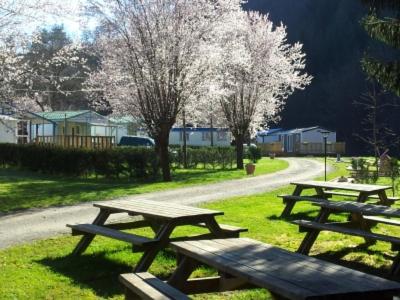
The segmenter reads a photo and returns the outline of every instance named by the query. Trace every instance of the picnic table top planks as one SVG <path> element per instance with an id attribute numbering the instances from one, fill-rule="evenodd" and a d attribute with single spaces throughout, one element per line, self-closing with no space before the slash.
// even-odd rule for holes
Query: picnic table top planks
<path id="1" fill-rule="evenodd" d="M 323 299 L 337 298 L 342 296 L 361 295 L 370 296 L 379 293 L 383 295 L 394 294 L 400 292 L 400 283 L 391 281 L 327 262 L 282 249 L 250 239 L 242 238 L 238 239 L 221 239 L 197 241 L 173 242 L 171 246 L 184 255 L 237 277 L 289 299 Z"/>
<path id="2" fill-rule="evenodd" d="M 386 190 L 392 188 L 389 186 L 378 185 L 362 184 L 358 184 L 343 182 L 345 183 L 337 182 L 312 181 L 301 181 L 299 182 L 293 182 L 290 184 L 294 185 L 313 188 L 313 187 L 333 189 L 347 190 L 351 191 L 364 192 L 376 192 Z"/>
<path id="3" fill-rule="evenodd" d="M 195 217 L 208 215 L 211 216 L 223 215 L 223 212 L 188 206 L 169 202 L 147 200 L 141 199 L 129 199 L 125 200 L 119 200 L 109 201 L 102 203 L 95 203 L 94 206 L 104 210 L 107 210 L 115 212 L 124 212 L 133 214 L 142 215 L 146 217 L 162 219 L 174 219 Z"/>
<path id="4" fill-rule="evenodd" d="M 323 202 L 319 202 L 313 203 L 313 205 L 341 212 L 361 213 L 367 215 L 375 215 L 390 217 L 400 217 L 400 209 L 390 208 L 386 206 L 349 201 L 327 201 Z"/>

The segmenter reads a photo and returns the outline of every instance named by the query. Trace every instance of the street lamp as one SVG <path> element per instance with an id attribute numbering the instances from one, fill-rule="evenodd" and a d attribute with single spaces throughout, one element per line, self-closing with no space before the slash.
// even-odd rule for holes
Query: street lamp
<path id="1" fill-rule="evenodd" d="M 327 181 L 327 139 L 330 133 L 329 131 L 321 131 L 322 137 L 323 137 L 324 145 L 324 167 L 325 181 Z"/>

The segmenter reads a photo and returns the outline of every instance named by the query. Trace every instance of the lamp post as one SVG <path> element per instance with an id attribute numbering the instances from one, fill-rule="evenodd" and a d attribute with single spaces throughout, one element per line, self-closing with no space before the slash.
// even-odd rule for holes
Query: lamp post
<path id="1" fill-rule="evenodd" d="M 329 131 L 321 131 L 322 137 L 323 137 L 324 145 L 324 167 L 325 181 L 327 181 L 327 139 L 330 133 Z"/>
<path id="2" fill-rule="evenodd" d="M 184 169 L 186 169 L 188 168 L 187 163 L 187 145 L 186 128 L 186 122 L 185 109 L 183 109 L 183 115 L 182 113 L 183 121 L 183 141 L 183 165 Z"/>

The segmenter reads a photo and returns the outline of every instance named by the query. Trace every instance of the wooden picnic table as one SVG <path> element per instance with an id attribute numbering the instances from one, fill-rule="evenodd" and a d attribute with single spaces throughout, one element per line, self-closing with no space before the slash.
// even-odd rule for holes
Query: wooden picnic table
<path id="1" fill-rule="evenodd" d="M 191 294 L 217 292 L 247 288 L 264 288 L 270 291 L 276 299 L 289 299 L 298 300 L 305 299 L 322 300 L 339 299 L 346 300 L 391 299 L 400 292 L 400 283 L 391 281 L 317 259 L 289 251 L 250 239 L 240 238 L 238 239 L 222 239 L 174 242 L 170 244 L 178 253 L 180 257 L 180 264 L 168 281 L 170 285 L 186 294 Z M 188 279 L 192 273 L 202 263 L 218 270 L 220 276 Z"/>
<path id="2" fill-rule="evenodd" d="M 314 221 L 302 220 L 293 221 L 293 223 L 299 225 L 301 231 L 307 232 L 297 251 L 302 254 L 308 254 L 321 231 L 329 231 L 354 236 L 364 237 L 367 246 L 374 244 L 377 241 L 381 241 L 391 243 L 393 251 L 397 251 L 397 255 L 394 258 L 390 272 L 393 275 L 400 275 L 400 237 L 377 233 L 370 231 L 374 226 L 379 223 L 396 226 L 400 226 L 400 220 L 390 218 L 400 218 L 400 209 L 396 209 L 385 206 L 348 201 L 325 201 L 327 202 L 314 203 L 315 206 L 320 206 L 320 212 Z M 336 214 L 347 213 L 351 216 L 348 221 L 340 222 L 329 222 L 328 219 L 331 214 Z"/>
<path id="3" fill-rule="evenodd" d="M 390 206 L 395 199 L 389 199 L 385 191 L 392 188 L 389 186 L 362 184 L 358 184 L 343 182 L 306 181 L 299 182 L 292 182 L 291 184 L 296 186 L 292 194 L 293 195 L 286 195 L 282 196 L 285 203 L 285 207 L 280 217 L 288 217 L 298 201 L 322 202 L 321 200 L 327 199 L 334 195 L 339 195 L 352 197 L 355 196 L 357 202 L 364 202 L 370 197 L 379 199 L 379 204 Z M 316 194 L 309 197 L 300 196 L 305 190 L 309 190 L 311 189 L 315 190 Z M 356 192 L 352 194 L 340 192 L 339 193 L 332 191 L 334 190 L 349 191 Z"/>
<path id="4" fill-rule="evenodd" d="M 83 235 L 72 254 L 79 255 L 84 252 L 93 240 L 96 235 L 100 235 L 124 241 L 132 244 L 134 252 L 138 250 L 144 252 L 135 269 L 135 272 L 144 272 L 149 268 L 159 251 L 167 246 L 171 240 L 170 236 L 175 228 L 179 226 L 191 225 L 208 228 L 209 233 L 191 237 L 179 237 L 176 239 L 189 239 L 227 237 L 238 237 L 240 233 L 248 230 L 226 225 L 218 224 L 215 217 L 224 214 L 223 212 L 176 204 L 169 202 L 154 201 L 139 199 L 132 200 L 117 200 L 93 204 L 100 209 L 99 214 L 91 224 L 66 225 L 72 228 L 72 235 Z M 131 216 L 135 217 L 142 216 L 141 220 L 137 218 L 131 222 L 105 224 L 109 216 L 117 213 L 126 213 Z M 139 228 L 145 228 L 150 227 L 154 232 L 154 237 L 150 238 L 122 231 L 120 230 Z"/>

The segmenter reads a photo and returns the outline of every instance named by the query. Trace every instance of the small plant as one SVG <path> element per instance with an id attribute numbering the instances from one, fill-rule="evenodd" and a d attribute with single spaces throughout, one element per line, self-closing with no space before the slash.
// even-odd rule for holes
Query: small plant
<path id="1" fill-rule="evenodd" d="M 391 180 L 392 186 L 393 196 L 395 196 L 395 191 L 399 183 L 398 184 L 398 180 L 400 176 L 400 167 L 398 159 L 394 158 L 392 158 L 390 159 L 389 168 L 389 173 Z"/>
<path id="2" fill-rule="evenodd" d="M 361 158 L 352 158 L 351 161 L 351 165 L 353 170 L 360 170 L 365 169 L 367 162 L 365 159 Z"/>
<path id="3" fill-rule="evenodd" d="M 261 159 L 261 151 L 258 147 L 254 146 L 249 146 L 247 150 L 247 155 L 246 155 L 248 159 L 254 163 L 258 163 L 256 162 Z"/>

